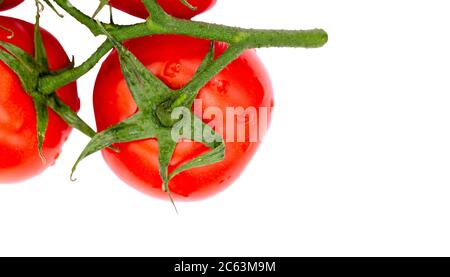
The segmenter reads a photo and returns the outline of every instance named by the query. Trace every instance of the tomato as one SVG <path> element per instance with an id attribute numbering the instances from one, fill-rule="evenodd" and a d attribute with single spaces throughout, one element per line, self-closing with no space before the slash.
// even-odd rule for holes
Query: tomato
<path id="1" fill-rule="evenodd" d="M 10 9 L 18 5 L 24 1 L 25 0 L 0 0 L 0 11 L 2 11 Z"/>
<path id="2" fill-rule="evenodd" d="M 45 164 L 39 156 L 38 149 L 36 122 L 36 115 L 32 98 L 24 91 L 18 78 L 12 70 L 0 61 L 0 183 L 10 183 L 22 181 L 39 174 L 55 162 L 61 150 L 63 144 L 71 133 L 71 128 L 53 112 L 49 111 L 49 122 L 43 147 L 43 153 L 46 159 Z M 0 40 L 14 44 L 30 54 L 34 54 L 34 25 L 17 19 L 0 16 L 0 25 L 14 32 L 14 36 L 9 40 L 10 32 L 0 28 Z M 47 52 L 50 70 L 56 70 L 64 68 L 70 64 L 70 60 L 56 38 L 46 31 L 41 29 L 43 41 Z M 71 107 L 74 111 L 78 111 L 79 107 L 76 84 L 72 83 L 58 90 L 57 95 L 62 101 Z"/>
<path id="3" fill-rule="evenodd" d="M 254 50 L 248 50 L 208 83 L 200 92 L 198 98 L 204 103 L 199 116 L 208 108 L 215 107 L 225 114 L 227 107 L 266 107 L 268 111 L 269 121 L 273 104 L 273 94 L 270 79 L 262 63 Z M 140 38 L 129 41 L 124 44 L 149 70 L 173 89 L 182 88 L 193 76 L 210 48 L 210 41 L 175 35 L 162 35 Z M 226 157 L 224 161 L 212 165 L 191 169 L 176 176 L 170 181 L 169 187 L 175 200 L 200 200 L 211 196 L 223 190 L 238 178 L 255 153 L 261 141 L 260 139 L 251 142 L 247 136 L 243 142 L 226 141 Z M 167 195 L 161 189 L 162 182 L 158 169 L 158 145 L 155 139 L 118 144 L 119 153 L 108 150 L 103 151 L 104 158 L 112 170 L 124 181 L 140 191 L 152 196 L 166 199 Z M 128 89 L 120 68 L 117 52 L 112 52 L 103 64 L 97 79 L 94 92 L 94 108 L 98 130 L 101 131 L 124 120 L 136 112 L 136 105 Z M 169 167 L 169 171 L 208 151 L 207 147 L 200 143 L 189 141 L 181 141 L 177 146 Z M 216 43 L 216 56 L 224 52 L 227 46 L 222 43 Z M 224 137 L 229 132 L 229 128 L 214 128 Z M 265 127 L 261 132 L 266 132 Z"/>
<path id="4" fill-rule="evenodd" d="M 180 18 L 189 19 L 210 9 L 216 2 L 216 0 L 187 0 L 191 5 L 198 8 L 194 11 L 190 9 L 178 0 L 158 0 L 158 2 L 165 11 L 172 16 Z M 146 9 L 141 0 L 110 0 L 110 4 L 114 7 L 123 11 L 129 14 L 142 18 L 147 18 L 149 15 Z"/>

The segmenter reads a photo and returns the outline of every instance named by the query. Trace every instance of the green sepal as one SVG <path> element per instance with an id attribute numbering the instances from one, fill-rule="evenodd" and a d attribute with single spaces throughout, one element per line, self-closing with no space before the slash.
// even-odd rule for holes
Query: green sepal
<path id="1" fill-rule="evenodd" d="M 87 136 L 92 137 L 96 135 L 96 132 L 85 122 L 68 106 L 57 97 L 56 94 L 52 94 L 48 97 L 47 104 L 50 108 L 70 126 L 78 130 Z"/>
<path id="2" fill-rule="evenodd" d="M 100 0 L 99 3 L 98 7 L 97 8 L 92 16 L 92 18 L 95 18 L 106 5 L 108 5 L 109 1 L 110 0 Z"/>
<path id="3" fill-rule="evenodd" d="M 34 26 L 34 43 L 35 53 L 34 58 L 37 66 L 40 73 L 47 73 L 49 70 L 48 60 L 47 55 L 43 41 L 40 29 L 40 18 L 39 9 L 36 14 L 36 22 Z"/>
<path id="4" fill-rule="evenodd" d="M 169 165 L 178 142 L 173 140 L 171 136 L 171 131 L 168 129 L 162 129 L 157 136 L 158 148 L 158 152 L 159 168 L 160 176 L 163 182 L 162 187 L 163 192 L 170 192 L 169 185 L 169 181 L 170 181 L 168 169 Z"/>
<path id="5" fill-rule="evenodd" d="M 31 95 L 33 99 L 36 115 L 37 141 L 38 139 L 38 151 L 41 158 L 45 164 L 45 157 L 43 153 L 43 146 L 48 125 L 49 118 L 46 97 L 39 94 L 35 92 L 32 92 Z M 35 53 L 34 57 L 35 61 L 35 65 L 37 68 L 38 76 L 49 72 L 49 67 L 47 55 L 40 30 L 40 21 L 39 6 L 36 15 L 36 22 L 34 28 L 34 43 Z M 36 85 L 38 81 L 38 78 L 36 78 Z"/>
<path id="6" fill-rule="evenodd" d="M 204 71 L 214 62 L 215 52 L 215 43 L 216 42 L 212 41 L 210 43 L 210 48 L 208 52 L 197 70 L 197 71 L 195 75 L 199 74 Z"/>
<path id="7" fill-rule="evenodd" d="M 157 105 L 168 100 L 170 97 L 170 89 L 159 79 L 156 76 L 149 72 L 147 68 L 130 52 L 119 42 L 106 31 L 101 24 L 99 24 L 100 28 L 111 42 L 118 53 L 121 67 L 123 74 L 132 95 L 140 111 L 148 111 L 156 109 Z"/>
<path id="8" fill-rule="evenodd" d="M 216 132 L 198 118 L 188 109 L 186 115 L 171 127 L 165 126 L 157 116 L 158 107 L 167 105 L 173 98 L 172 91 L 146 68 L 137 58 L 112 36 L 99 24 L 100 28 L 117 50 L 123 74 L 129 89 L 138 108 L 138 112 L 130 118 L 96 135 L 86 147 L 74 165 L 72 175 L 81 161 L 90 155 L 116 143 L 136 141 L 153 138 L 158 141 L 159 171 L 163 182 L 162 187 L 163 191 L 169 194 L 171 201 L 169 182 L 173 177 L 189 169 L 210 165 L 222 161 L 225 156 L 225 146 L 224 139 Z M 212 150 L 193 159 L 169 173 L 168 168 L 179 139 L 187 139 L 202 143 Z M 202 71 L 210 66 L 214 58 L 214 47 L 211 48 L 198 70 Z M 182 134 L 182 126 L 189 126 L 191 135 Z M 180 128 L 178 138 L 173 136 L 178 130 L 173 128 Z"/>
<path id="9" fill-rule="evenodd" d="M 159 170 L 160 176 L 163 182 L 162 185 L 162 191 L 167 194 L 176 212 L 178 213 L 178 211 L 172 196 L 169 186 L 170 179 L 168 170 L 170 162 L 174 153 L 176 146 L 178 142 L 173 140 L 171 136 L 171 131 L 167 129 L 163 129 L 157 136 L 158 150 Z"/>
<path id="10" fill-rule="evenodd" d="M 12 30 L 1 25 L 0 26 L 0 30 L 2 30 L 6 31 L 10 33 L 6 38 L 8 39 L 12 39 L 14 36 L 14 32 Z"/>
<path id="11" fill-rule="evenodd" d="M 169 179 L 171 179 L 182 172 L 190 169 L 209 165 L 217 163 L 222 161 L 225 157 L 225 145 L 223 137 L 213 130 L 210 126 L 206 124 L 193 114 L 191 114 L 192 119 L 191 135 L 182 137 L 185 139 L 200 142 L 212 150 L 202 155 L 197 157 L 185 164 L 177 168 L 170 174 Z M 181 121 L 173 128 L 178 128 L 178 124 L 183 124 L 183 122 Z"/>
<path id="12" fill-rule="evenodd" d="M 12 44 L 6 42 L 0 41 L 0 46 L 6 50 L 0 49 L 0 60 L 4 62 L 12 71 L 16 73 L 24 88 L 28 92 L 35 90 L 35 84 L 39 74 L 36 64 L 34 62 L 34 58 L 26 52 Z"/>
<path id="13" fill-rule="evenodd" d="M 39 77 L 44 74 L 51 74 L 54 72 L 49 72 L 46 53 L 42 41 L 40 33 L 35 30 L 35 36 L 37 42 L 35 48 L 35 53 L 36 57 L 34 57 L 22 49 L 8 42 L 0 41 L 0 45 L 3 49 L 0 48 L 0 60 L 6 64 L 18 77 L 26 93 L 32 98 L 36 114 L 36 124 L 38 147 L 39 154 L 45 163 L 45 160 L 42 149 L 48 124 L 48 110 L 49 106 L 55 112 L 69 125 L 78 130 L 91 137 L 97 133 L 90 127 L 69 107 L 58 98 L 54 92 L 50 94 L 43 94 L 37 91 L 36 88 L 39 81 Z M 73 67 L 73 63 L 69 65 Z"/>
<path id="14" fill-rule="evenodd" d="M 191 84 L 196 81 L 195 77 L 191 81 L 186 84 L 184 88 L 183 88 L 178 92 L 181 94 L 176 101 L 172 104 L 172 108 L 180 107 L 184 106 L 190 109 L 192 106 L 200 90 L 192 91 L 186 91 L 185 87 L 186 88 L 190 87 Z M 196 72 L 197 73 L 193 76 L 198 76 L 207 70 L 214 63 L 215 53 L 215 42 L 211 41 L 209 50 Z"/>
<path id="15" fill-rule="evenodd" d="M 142 124 L 143 120 L 141 114 L 137 114 L 125 120 L 120 123 L 113 126 L 95 135 L 88 144 L 80 155 L 73 167 L 71 175 L 71 179 L 77 168 L 80 162 L 89 156 L 108 147 L 112 146 L 116 143 L 120 143 L 146 139 L 155 137 L 156 132 L 151 126 Z"/>
<path id="16" fill-rule="evenodd" d="M 22 49 L 18 47 L 13 44 L 2 41 L 0 41 L 0 46 L 6 49 L 11 55 L 15 57 L 22 67 L 30 73 L 34 71 L 36 72 L 38 69 L 35 64 L 34 59 L 34 58 Z"/>
<path id="17" fill-rule="evenodd" d="M 55 14 L 61 18 L 62 18 L 64 17 L 65 16 L 61 14 L 52 3 L 48 0 L 43 0 L 52 10 Z"/>
<path id="18" fill-rule="evenodd" d="M 45 138 L 47 127 L 48 129 L 48 121 L 49 119 L 47 103 L 46 103 L 45 99 L 40 99 L 36 97 L 35 99 L 34 97 L 34 105 L 36 113 L 37 119 L 37 129 L 38 147 L 38 151 L 41 158 L 44 163 L 45 163 L 45 157 L 43 153 L 43 146 Z"/>
<path id="19" fill-rule="evenodd" d="M 7 53 L 6 51 L 0 50 L 0 59 L 12 69 L 17 75 L 28 95 L 32 97 L 36 114 L 36 124 L 38 147 L 38 152 L 44 163 L 45 160 L 42 149 L 48 124 L 48 112 L 45 97 L 42 97 L 34 91 L 34 84 L 37 82 L 39 74 L 38 66 L 33 63 L 33 57 L 21 49 L 11 44 L 3 42 L 0 42 L 1 46 L 11 53 Z"/>
<path id="20" fill-rule="evenodd" d="M 187 7 L 192 11 L 196 11 L 198 8 L 189 3 L 187 0 L 180 0 L 181 3 Z"/>

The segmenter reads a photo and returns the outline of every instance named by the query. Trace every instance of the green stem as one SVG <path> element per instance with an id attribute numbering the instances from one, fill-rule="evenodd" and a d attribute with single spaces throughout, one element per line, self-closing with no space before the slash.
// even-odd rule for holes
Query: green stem
<path id="1" fill-rule="evenodd" d="M 159 106 L 156 112 L 157 117 L 164 126 L 172 126 L 178 121 L 172 119 L 172 113 L 174 109 L 181 107 L 191 108 L 201 88 L 205 86 L 208 82 L 228 65 L 231 61 L 235 59 L 245 50 L 245 46 L 241 44 L 236 44 L 231 46 L 213 62 L 208 62 L 208 64 L 202 71 L 200 68 L 191 81 L 181 89 L 172 93 L 173 97 L 170 102 L 166 102 Z"/>
<path id="2" fill-rule="evenodd" d="M 180 2 L 190 9 L 192 11 L 196 11 L 198 8 L 189 3 L 187 0 L 180 0 Z"/>
<path id="3" fill-rule="evenodd" d="M 12 39 L 14 36 L 14 32 L 10 29 L 0 25 L 0 29 L 1 29 L 10 33 L 11 34 L 6 37 L 8 39 Z"/>
<path id="4" fill-rule="evenodd" d="M 175 103 L 178 103 L 171 108 L 174 108 L 184 106 L 191 106 L 193 102 L 196 98 L 200 89 L 204 87 L 210 80 L 224 69 L 230 62 L 234 60 L 245 50 L 245 46 L 242 44 L 236 44 L 231 46 L 202 72 L 198 72 L 192 80 L 185 86 L 179 91 L 180 97 Z M 182 99 L 185 101 L 180 101 Z"/>
<path id="5" fill-rule="evenodd" d="M 64 10 L 78 21 L 84 25 L 96 36 L 101 34 L 101 30 L 100 30 L 98 25 L 94 19 L 80 11 L 67 0 L 52 0 L 56 3 Z"/>
<path id="6" fill-rule="evenodd" d="M 49 75 L 42 77 L 39 81 L 39 92 L 46 94 L 51 94 L 57 89 L 78 79 L 83 76 L 88 72 L 98 63 L 101 58 L 105 55 L 112 49 L 112 45 L 110 41 L 106 40 L 94 53 L 92 56 L 79 66 L 71 69 L 65 70 L 53 75 Z"/>
<path id="7" fill-rule="evenodd" d="M 301 30 L 258 30 L 233 27 L 217 24 L 206 23 L 173 18 L 168 22 L 162 24 L 154 21 L 150 17 L 146 24 L 146 30 L 139 24 L 131 26 L 121 26 L 111 32 L 114 37 L 120 41 L 135 38 L 138 33 L 142 36 L 160 34 L 174 34 L 183 35 L 210 40 L 225 42 L 230 44 L 235 43 L 246 42 L 246 48 L 284 47 L 291 47 L 314 48 L 322 47 L 328 40 L 327 34 L 323 29 Z"/>
<path id="8" fill-rule="evenodd" d="M 303 30 L 261 30 L 249 29 L 178 19 L 170 16 L 165 13 L 155 0 L 143 0 L 151 15 L 146 22 L 133 25 L 126 26 L 102 23 L 105 29 L 117 40 L 122 42 L 126 40 L 150 35 L 165 34 L 172 34 L 185 35 L 215 41 L 220 41 L 233 45 L 238 44 L 242 46 L 242 50 L 250 48 L 281 47 L 292 47 L 315 48 L 323 46 L 328 41 L 328 35 L 323 29 Z M 91 70 L 94 65 L 110 50 L 112 46 L 109 42 L 105 42 L 85 63 L 78 67 L 71 69 L 49 76 L 45 76 L 41 80 L 39 88 L 45 93 L 49 93 L 79 78 Z M 63 9 L 88 28 L 95 36 L 103 34 L 97 22 L 93 19 L 76 8 L 67 0 L 53 0 Z M 237 56 L 231 55 L 224 62 L 225 65 L 231 62 Z"/>
<path id="9" fill-rule="evenodd" d="M 106 35 L 109 39 L 103 43 L 92 56 L 80 66 L 41 77 L 38 89 L 40 93 L 49 93 L 81 77 L 94 67 L 105 54 L 114 46 L 119 56 L 122 72 L 139 111 L 130 118 L 95 135 L 78 159 L 73 170 L 81 160 L 92 154 L 116 143 L 155 138 L 158 143 L 158 150 L 160 174 L 164 185 L 162 189 L 170 195 L 169 182 L 172 177 L 187 170 L 220 162 L 225 158 L 225 140 L 212 128 L 188 111 L 190 115 L 173 120 L 172 115 L 174 110 L 179 107 L 191 108 L 193 102 L 202 88 L 246 49 L 268 47 L 296 47 L 313 48 L 323 46 L 328 40 L 327 32 L 319 29 L 299 31 L 287 30 L 256 30 L 178 19 L 167 14 L 155 0 L 142 0 L 150 15 L 145 22 L 127 26 L 100 23 L 79 11 L 67 0 L 54 0 L 59 6 L 89 28 L 94 35 Z M 211 41 L 211 48 L 190 82 L 180 90 L 173 91 L 148 70 L 134 55 L 125 48 L 121 42 L 130 39 L 159 34 L 184 35 Z M 182 134 L 182 139 L 193 140 L 209 147 L 211 151 L 197 157 L 177 168 L 169 175 L 169 164 L 179 139 L 174 140 L 173 131 L 178 132 L 177 125 L 189 123 L 191 134 Z M 218 40 L 228 44 L 227 50 L 215 59 L 215 44 Z M 200 132 L 201 136 L 195 136 Z"/>
<path id="10" fill-rule="evenodd" d="M 328 40 L 328 35 L 323 29 L 301 30 L 258 30 L 233 27 L 217 24 L 206 23 L 173 18 L 163 23 L 158 22 L 150 17 L 147 22 L 130 26 L 117 26 L 111 33 L 117 40 L 122 41 L 143 36 L 159 34 L 176 34 L 224 42 L 231 44 L 246 41 L 246 48 L 284 47 L 291 47 L 314 48 L 322 47 Z"/>

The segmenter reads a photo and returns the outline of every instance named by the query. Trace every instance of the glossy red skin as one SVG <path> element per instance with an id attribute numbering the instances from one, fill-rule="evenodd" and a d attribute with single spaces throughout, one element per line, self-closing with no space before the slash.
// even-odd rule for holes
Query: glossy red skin
<path id="1" fill-rule="evenodd" d="M 0 1 L 0 11 L 2 11 L 10 9 L 18 5 L 24 1 L 25 0 L 4 0 L 2 3 L 1 0 Z"/>
<path id="2" fill-rule="evenodd" d="M 216 4 L 216 0 L 187 0 L 191 5 L 197 8 L 194 12 L 178 0 L 158 0 L 158 2 L 165 11 L 169 14 L 173 16 L 178 18 L 189 19 L 208 10 Z M 123 11 L 129 14 L 142 18 L 147 18 L 149 15 L 146 9 L 141 0 L 110 0 L 110 4 L 114 7 Z"/>
<path id="3" fill-rule="evenodd" d="M 273 94 L 270 79 L 262 63 L 253 49 L 244 53 L 204 87 L 197 98 L 203 100 L 203 108 L 214 106 L 220 108 L 224 113 L 226 107 L 273 107 Z M 210 42 L 203 40 L 180 36 L 152 36 L 133 40 L 126 43 L 126 47 L 154 74 L 173 89 L 180 89 L 191 79 L 210 47 Z M 170 189 L 175 199 L 179 201 L 201 200 L 216 194 L 225 189 L 239 177 L 257 150 L 260 142 L 249 142 L 248 137 L 245 143 L 226 142 L 226 158 L 222 162 L 199 168 L 191 169 L 176 176 L 170 183 Z M 113 171 L 124 181 L 144 193 L 167 200 L 167 195 L 161 191 L 162 182 L 158 170 L 158 147 L 155 139 L 141 141 L 119 144 L 120 154 L 107 149 L 103 151 L 104 158 Z M 94 95 L 94 108 L 99 131 L 118 123 L 135 113 L 136 106 L 127 87 L 120 69 L 117 55 L 114 51 L 103 64 L 97 79 Z M 203 144 L 188 141 L 183 141 L 178 144 L 170 164 L 169 171 L 209 150 Z M 216 55 L 220 55 L 226 48 L 224 44 L 216 43 Z M 223 136 L 224 130 L 215 129 Z"/>
<path id="4" fill-rule="evenodd" d="M 71 128 L 51 110 L 49 114 L 49 123 L 43 147 L 43 152 L 48 163 L 44 164 L 38 154 L 37 147 L 36 115 L 32 100 L 23 89 L 17 76 L 4 63 L 0 61 L 0 183 L 11 183 L 23 181 L 39 174 L 55 162 L 61 150 L 63 144 L 71 133 Z M 33 37 L 34 25 L 17 19 L 0 16 L 0 25 L 14 31 L 14 37 L 10 39 L 5 38 L 11 34 L 4 30 L 0 29 L 0 40 L 12 43 L 33 55 L 34 51 Z M 47 52 L 49 65 L 52 70 L 62 69 L 68 65 L 70 61 L 61 45 L 51 34 L 42 29 L 42 36 Z M 72 83 L 58 90 L 57 95 L 76 112 L 79 108 L 76 84 Z"/>

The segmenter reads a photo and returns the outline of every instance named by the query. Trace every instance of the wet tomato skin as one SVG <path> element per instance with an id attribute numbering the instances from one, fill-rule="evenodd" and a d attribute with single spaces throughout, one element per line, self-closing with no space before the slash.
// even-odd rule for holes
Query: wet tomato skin
<path id="1" fill-rule="evenodd" d="M 171 15 L 178 18 L 189 19 L 208 10 L 216 4 L 216 0 L 188 0 L 188 2 L 197 9 L 194 11 L 190 9 L 186 6 L 179 0 L 159 0 L 157 1 L 166 12 Z M 114 7 L 123 11 L 129 14 L 142 18 L 146 19 L 149 15 L 146 9 L 141 0 L 110 0 L 110 4 Z"/>
<path id="2" fill-rule="evenodd" d="M 198 97 L 203 103 L 203 112 L 209 107 L 216 107 L 224 113 L 227 107 L 265 107 L 270 109 L 273 105 L 273 94 L 270 79 L 262 63 L 253 49 L 245 52 L 212 80 L 201 90 Z M 204 40 L 181 36 L 166 35 L 140 38 L 126 42 L 125 45 L 149 70 L 173 89 L 180 89 L 192 78 L 209 49 L 211 43 Z M 239 177 L 255 153 L 261 141 L 251 141 L 247 138 L 242 142 L 226 141 L 226 159 L 219 163 L 189 170 L 178 175 L 170 181 L 170 189 L 175 199 L 179 201 L 201 200 L 213 196 L 226 188 Z M 119 144 L 120 154 L 106 149 L 102 153 L 107 163 L 122 180 L 142 192 L 155 197 L 167 199 L 167 195 L 161 191 L 162 182 L 158 170 L 158 146 L 155 139 Z M 96 82 L 94 94 L 94 107 L 98 130 L 103 130 L 122 121 L 136 112 L 136 106 L 127 87 L 120 68 L 117 53 L 113 52 L 106 60 L 102 66 Z M 207 147 L 199 143 L 184 140 L 178 144 L 170 164 L 169 171 L 207 151 Z M 226 50 L 226 44 L 216 43 L 216 57 Z M 215 128 L 224 137 L 227 132 L 226 128 Z"/>
<path id="3" fill-rule="evenodd" d="M 43 147 L 43 152 L 46 159 L 46 164 L 40 159 L 37 149 L 36 115 L 31 97 L 24 91 L 16 74 L 0 60 L 0 183 L 13 183 L 26 180 L 39 174 L 55 162 L 61 151 L 62 146 L 71 132 L 71 128 L 59 117 L 53 111 L 49 110 L 49 123 Z M 34 25 L 18 19 L 0 16 L 0 25 L 14 32 L 14 36 L 9 40 L 10 32 L 0 29 L 0 40 L 11 43 L 21 48 L 30 54 L 34 54 Z M 69 65 L 70 61 L 64 50 L 57 40 L 49 33 L 41 28 L 42 36 L 47 53 L 50 70 L 56 70 L 64 68 Z M 77 95 L 76 83 L 72 83 L 56 91 L 60 99 L 75 111 L 79 110 L 80 104 Z"/>

